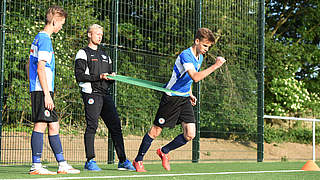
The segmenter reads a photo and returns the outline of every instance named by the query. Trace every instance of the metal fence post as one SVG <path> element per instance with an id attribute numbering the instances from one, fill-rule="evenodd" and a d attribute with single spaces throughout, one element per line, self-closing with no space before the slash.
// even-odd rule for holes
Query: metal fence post
<path id="1" fill-rule="evenodd" d="M 264 57 L 265 59 L 264 52 L 264 48 L 265 44 L 264 40 L 265 18 L 265 2 L 264 0 L 260 0 L 259 5 L 259 10 L 258 25 L 259 23 L 258 32 L 258 37 L 259 35 L 258 42 L 258 73 L 258 99 L 257 120 L 257 137 L 257 162 L 263 162 L 264 156 Z"/>
<path id="2" fill-rule="evenodd" d="M 1 27 L 1 33 L 0 52 L 0 59 L 1 63 L 0 68 L 1 68 L 0 73 L 1 82 L 0 83 L 1 84 L 0 91 L 0 162 L 1 160 L 1 155 L 2 143 L 1 145 L 2 137 L 2 121 L 3 107 L 4 91 L 3 93 L 4 87 L 4 57 L 5 39 L 5 28 L 6 10 L 6 0 L 3 0 L 2 3 L 1 8 L 2 6 L 0 14 L 2 14 Z"/>
<path id="3" fill-rule="evenodd" d="M 111 54 L 111 58 L 113 62 L 113 71 L 116 72 L 117 72 L 118 49 L 118 28 L 119 0 L 113 0 L 112 3 L 111 20 L 110 24 L 111 28 L 110 34 Z M 112 164 L 115 162 L 115 158 L 114 145 L 112 140 L 110 130 L 108 133 L 108 164 Z M 117 96 L 117 94 L 116 87 L 117 89 L 116 82 L 115 85 L 113 87 L 113 99 L 116 107 L 117 104 L 116 98 Z"/>
<path id="4" fill-rule="evenodd" d="M 196 106 L 195 109 L 196 128 L 196 135 L 192 142 L 192 162 L 195 163 L 199 162 L 200 152 L 200 104 L 201 100 L 200 95 L 201 97 L 200 86 L 200 82 L 199 82 L 195 84 L 194 92 L 195 90 L 195 95 L 198 101 Z M 196 23 L 195 31 L 197 31 L 197 29 L 201 27 L 201 10 L 202 0 L 196 0 L 196 6 L 195 4 L 196 10 L 195 9 L 196 17 L 195 15 L 196 19 L 197 25 Z"/>

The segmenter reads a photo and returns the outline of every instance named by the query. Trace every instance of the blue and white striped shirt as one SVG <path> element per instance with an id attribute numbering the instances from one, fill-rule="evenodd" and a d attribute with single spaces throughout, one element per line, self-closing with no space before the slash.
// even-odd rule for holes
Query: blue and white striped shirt
<path id="1" fill-rule="evenodd" d="M 190 77 L 187 71 L 191 69 L 195 69 L 198 72 L 202 63 L 203 59 L 203 55 L 201 54 L 199 55 L 199 59 L 197 59 L 193 53 L 192 54 L 191 47 L 182 52 L 177 58 L 174 66 L 171 78 L 167 84 L 166 84 L 165 88 L 183 93 L 183 95 L 179 94 L 169 93 L 167 93 L 167 95 L 172 96 L 189 96 L 189 92 L 191 88 L 191 86 L 193 82 L 192 78 Z"/>
<path id="2" fill-rule="evenodd" d="M 30 83 L 30 92 L 35 91 L 43 91 L 42 87 L 41 87 L 37 71 L 38 65 L 39 60 L 43 60 L 46 61 L 45 67 L 45 71 L 47 80 L 48 89 L 53 92 L 54 90 L 54 85 L 55 65 L 55 61 L 53 48 L 52 43 L 50 36 L 46 32 L 42 31 L 37 34 L 32 43 L 30 53 L 29 75 Z"/>

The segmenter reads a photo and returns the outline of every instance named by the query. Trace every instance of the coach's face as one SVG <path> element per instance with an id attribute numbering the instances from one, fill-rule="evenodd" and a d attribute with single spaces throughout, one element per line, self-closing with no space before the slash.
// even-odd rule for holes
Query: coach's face
<path id="1" fill-rule="evenodd" d="M 88 33 L 88 37 L 90 38 L 91 43 L 93 43 L 95 45 L 99 45 L 101 43 L 103 35 L 103 30 L 99 28 L 94 28 Z"/>

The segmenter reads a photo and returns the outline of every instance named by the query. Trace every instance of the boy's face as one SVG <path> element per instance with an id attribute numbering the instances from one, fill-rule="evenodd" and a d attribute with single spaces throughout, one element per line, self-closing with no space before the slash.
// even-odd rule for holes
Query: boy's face
<path id="1" fill-rule="evenodd" d="M 65 22 L 65 18 L 64 17 L 60 17 L 56 16 L 53 18 L 53 26 L 54 30 L 53 31 L 54 33 L 58 33 L 62 28 L 62 26 L 63 26 Z"/>
<path id="2" fill-rule="evenodd" d="M 212 45 L 212 44 L 214 44 L 206 39 L 201 39 L 203 40 L 196 39 L 195 41 L 197 53 L 201 54 L 205 54 L 209 49 Z"/>
<path id="3" fill-rule="evenodd" d="M 94 28 L 88 33 L 89 39 L 90 37 L 90 42 L 94 44 L 95 45 L 99 45 L 101 43 L 103 35 L 103 30 L 99 28 Z"/>

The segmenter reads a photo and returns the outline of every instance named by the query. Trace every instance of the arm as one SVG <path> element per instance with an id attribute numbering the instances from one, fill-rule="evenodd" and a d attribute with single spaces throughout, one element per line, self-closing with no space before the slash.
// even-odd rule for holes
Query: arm
<path id="1" fill-rule="evenodd" d="M 87 64 L 86 60 L 81 59 L 77 59 L 75 63 L 75 76 L 77 81 L 80 82 L 89 82 L 100 81 L 98 80 L 102 79 L 102 75 L 91 75 L 85 74 L 85 72 L 87 68 Z"/>
<path id="2" fill-rule="evenodd" d="M 41 60 L 38 62 L 38 66 L 37 71 L 40 83 L 41 86 L 44 93 L 44 95 L 45 107 L 49 110 L 53 110 L 54 108 L 54 104 L 52 98 L 51 98 L 47 83 L 46 75 L 45 71 L 45 67 L 46 61 Z"/>
<path id="3" fill-rule="evenodd" d="M 190 69 L 187 71 L 189 75 L 193 80 L 193 81 L 198 82 L 203 79 L 209 75 L 217 69 L 222 66 L 225 61 L 226 60 L 222 57 L 217 57 L 216 59 L 216 63 L 214 64 L 208 68 L 202 71 L 198 72 L 194 69 Z"/>
<path id="4" fill-rule="evenodd" d="M 190 101 L 193 107 L 194 105 L 195 107 L 197 100 L 197 98 L 193 95 L 192 90 L 192 89 L 191 87 L 189 92 L 190 96 Z"/>

